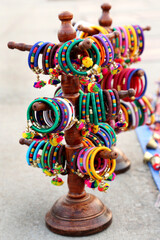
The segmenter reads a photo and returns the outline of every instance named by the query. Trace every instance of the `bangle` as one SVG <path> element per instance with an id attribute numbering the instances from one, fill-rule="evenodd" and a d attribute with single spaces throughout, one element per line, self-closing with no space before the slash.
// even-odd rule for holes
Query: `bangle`
<path id="1" fill-rule="evenodd" d="M 101 108 L 100 101 L 98 93 L 95 93 L 95 98 L 97 110 L 98 116 L 98 121 L 101 122 L 102 122 L 102 117 Z"/>
<path id="2" fill-rule="evenodd" d="M 99 125 L 101 129 L 105 130 L 109 135 L 112 143 L 112 145 L 116 143 L 117 140 L 115 131 L 113 129 L 109 124 L 105 123 L 100 123 Z"/>
<path id="3" fill-rule="evenodd" d="M 85 171 L 86 175 L 88 172 L 87 168 L 88 164 L 87 166 L 87 160 L 88 154 L 92 151 L 94 151 L 92 150 L 96 147 L 90 147 L 92 148 L 88 148 L 87 152 L 86 150 L 84 155 L 83 158 L 83 167 Z"/>
<path id="4" fill-rule="evenodd" d="M 92 40 L 93 40 L 93 42 L 98 49 L 99 49 L 100 53 L 100 59 L 101 57 L 100 62 L 100 67 L 103 63 L 105 58 L 105 54 L 104 49 L 100 43 L 95 37 L 91 36 L 87 37 Z"/>
<path id="5" fill-rule="evenodd" d="M 57 161 L 58 159 L 58 152 L 62 144 L 58 144 L 54 150 L 54 152 L 52 156 L 52 169 L 50 170 L 54 170 L 56 162 L 59 162 Z"/>
<path id="6" fill-rule="evenodd" d="M 50 149 L 51 144 L 47 141 L 44 146 L 43 149 L 41 159 L 41 163 L 43 170 L 46 166 L 47 168 L 48 163 L 47 165 L 48 150 L 47 147 L 49 146 Z M 47 150 L 47 155 L 46 153 Z"/>
<path id="7" fill-rule="evenodd" d="M 43 53 L 42 59 L 42 63 L 44 74 L 48 74 L 49 72 L 49 67 L 50 69 L 49 64 L 49 57 L 51 50 L 54 45 L 55 44 L 49 43 L 45 46 Z"/>
<path id="8" fill-rule="evenodd" d="M 155 117 L 154 112 L 152 106 L 147 98 L 148 97 L 143 96 L 142 99 L 144 102 L 147 108 L 149 109 L 150 113 L 150 123 L 146 123 L 146 125 L 150 125 L 154 123 L 155 121 Z"/>
<path id="9" fill-rule="evenodd" d="M 110 93 L 109 94 L 108 90 L 103 90 L 104 102 L 106 110 L 106 117 L 108 122 L 108 119 L 110 119 L 112 115 L 112 101 Z"/>
<path id="10" fill-rule="evenodd" d="M 138 25 L 135 25 L 133 26 L 136 32 L 137 36 L 137 45 L 139 50 L 138 51 L 138 55 L 141 55 L 143 52 L 145 43 L 144 45 L 144 36 L 142 28 Z"/>
<path id="11" fill-rule="evenodd" d="M 34 152 L 33 157 L 33 165 L 36 166 L 36 165 L 40 168 L 42 168 L 41 162 L 39 157 L 38 156 L 38 153 L 40 149 L 44 146 L 45 142 L 43 139 L 42 141 L 38 142 L 38 144 Z M 38 158 L 37 160 L 37 156 Z"/>
<path id="12" fill-rule="evenodd" d="M 81 119 L 85 119 L 86 113 L 86 98 L 87 94 L 85 94 L 83 95 L 82 104 L 82 115 Z"/>
<path id="13" fill-rule="evenodd" d="M 99 130 L 96 134 L 102 141 L 104 146 L 105 145 L 107 147 L 111 146 L 110 145 L 109 139 L 103 131 Z"/>
<path id="14" fill-rule="evenodd" d="M 38 65 L 38 61 L 39 55 L 41 51 L 49 42 L 44 42 L 44 43 L 40 45 L 35 54 L 34 61 L 34 67 L 33 71 L 34 69 L 36 73 L 43 73 L 43 69 L 40 69 Z"/>
<path id="15" fill-rule="evenodd" d="M 56 52 L 59 47 L 58 45 L 54 44 L 54 45 L 51 50 L 49 56 L 49 66 L 50 68 L 54 68 L 55 66 L 55 61 L 54 60 Z"/>
<path id="16" fill-rule="evenodd" d="M 137 128 L 139 125 L 139 120 L 138 109 L 136 105 L 135 106 L 135 102 L 130 102 L 130 103 L 132 106 L 134 110 L 136 122 L 135 128 Z"/>
<path id="17" fill-rule="evenodd" d="M 95 125 L 98 125 L 98 117 L 96 107 L 95 94 L 93 93 L 91 93 L 91 99 L 92 103 L 93 113 L 94 118 L 93 121 Z"/>
<path id="18" fill-rule="evenodd" d="M 100 105 L 102 117 L 102 121 L 105 122 L 106 120 L 105 108 L 104 101 L 103 92 L 101 88 L 99 92 L 98 91 L 100 101 Z"/>
<path id="19" fill-rule="evenodd" d="M 81 112 L 82 114 L 82 101 L 84 93 L 81 93 L 79 96 L 79 119 L 78 117 L 79 121 L 82 117 Z"/>
<path id="20" fill-rule="evenodd" d="M 121 32 L 122 38 L 122 48 L 121 53 L 122 57 L 126 57 L 128 48 L 128 40 L 127 33 L 124 27 L 119 27 L 119 28 Z"/>
<path id="21" fill-rule="evenodd" d="M 89 113 L 90 97 L 90 93 L 87 93 L 86 100 L 86 122 L 90 122 Z"/>
<path id="22" fill-rule="evenodd" d="M 92 153 L 92 156 L 90 153 L 91 158 L 90 159 L 89 164 L 87 164 L 88 169 L 87 169 L 88 171 L 86 172 L 90 173 L 91 177 L 92 177 L 98 180 L 102 180 L 103 178 L 103 177 L 96 173 L 94 166 L 94 160 L 96 156 L 97 153 L 102 150 L 111 151 L 109 148 L 105 147 L 98 147 L 94 149 Z M 115 159 L 111 159 L 113 160 L 109 160 L 111 161 L 111 165 L 112 165 L 110 170 L 108 170 L 110 171 L 106 173 L 104 169 L 104 172 L 103 174 L 106 175 L 105 178 L 105 179 L 109 177 L 114 171 L 116 166 L 116 161 Z"/>
<path id="23" fill-rule="evenodd" d="M 85 154 L 88 150 L 87 146 L 86 148 L 81 149 L 79 153 L 78 154 L 77 160 L 77 164 L 79 171 L 83 174 L 87 173 L 86 172 L 85 168 L 84 170 L 83 159 Z"/>
<path id="24" fill-rule="evenodd" d="M 90 69 L 86 71 L 81 72 L 81 71 L 76 70 L 73 66 L 70 59 L 70 53 L 72 48 L 77 44 L 82 41 L 84 40 L 80 39 L 78 40 L 77 40 L 70 44 L 70 45 L 67 50 L 66 55 L 66 61 L 68 66 L 73 73 L 75 75 L 86 76 L 91 74 L 92 72 L 92 70 Z M 100 61 L 100 55 L 98 50 L 96 46 L 92 43 L 92 52 L 93 50 L 96 54 L 96 63 L 95 63 L 93 67 L 92 65 L 92 69 L 96 70 L 99 65 Z"/>
<path id="25" fill-rule="evenodd" d="M 88 138 L 93 142 L 95 146 L 102 146 L 101 138 L 100 140 L 99 137 L 95 134 L 91 132 L 90 132 L 88 136 L 86 137 Z"/>
<path id="26" fill-rule="evenodd" d="M 112 117 L 113 119 L 116 115 L 116 99 L 114 94 L 112 90 L 110 89 L 107 91 L 110 93 L 112 100 Z"/>
<path id="27" fill-rule="evenodd" d="M 51 99 L 42 98 L 38 98 L 31 102 L 31 103 L 28 108 L 27 113 L 27 121 L 31 120 L 32 126 L 30 127 L 37 132 L 43 133 L 47 133 L 51 132 L 56 128 L 59 121 L 60 113 L 60 111 L 58 105 Z M 36 126 L 32 124 L 34 124 L 35 124 L 34 114 L 33 116 L 34 111 L 32 109 L 32 104 L 36 102 L 43 102 L 49 105 L 52 109 L 55 115 L 55 121 L 53 125 L 51 126 L 53 127 L 42 129 L 38 128 L 37 125 Z"/>
<path id="28" fill-rule="evenodd" d="M 26 156 L 26 160 L 28 164 L 28 165 L 32 165 L 32 158 L 30 162 L 30 156 L 31 150 L 35 144 L 36 142 L 37 141 L 33 141 L 30 145 L 27 151 Z"/>
<path id="29" fill-rule="evenodd" d="M 42 41 L 39 41 L 35 43 L 32 47 L 29 53 L 28 58 L 28 64 L 31 69 L 34 70 L 34 64 L 35 54 L 38 49 L 43 43 Z"/>
<path id="30" fill-rule="evenodd" d="M 145 93 L 147 86 L 147 77 L 145 71 L 144 73 L 144 77 L 145 81 L 143 91 L 140 96 L 136 97 L 135 100 L 137 100 L 141 98 L 142 98 L 142 97 Z M 128 78 L 127 83 L 127 91 L 130 87 L 130 84 L 132 76 L 139 70 L 143 70 L 141 69 L 136 69 L 132 71 Z"/>
<path id="31" fill-rule="evenodd" d="M 131 44 L 132 48 L 130 49 L 132 49 L 131 56 L 134 56 L 137 50 L 137 37 L 135 29 L 134 30 L 133 26 L 129 25 L 128 28 L 130 32 L 131 34 L 132 32 L 133 37 L 131 39 Z"/>

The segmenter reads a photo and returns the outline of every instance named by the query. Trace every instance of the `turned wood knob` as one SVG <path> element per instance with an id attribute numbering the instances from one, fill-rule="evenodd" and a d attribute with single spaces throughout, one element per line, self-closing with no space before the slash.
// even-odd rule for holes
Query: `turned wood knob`
<path id="1" fill-rule="evenodd" d="M 61 26 L 58 32 L 58 37 L 59 41 L 63 43 L 69 40 L 76 38 L 76 32 L 71 23 L 72 17 L 73 19 L 73 14 L 67 11 L 63 11 L 65 12 L 60 13 L 58 16 L 61 22 Z"/>
<path id="2" fill-rule="evenodd" d="M 109 14 L 110 8 L 111 10 L 111 5 L 107 3 L 105 3 L 101 5 L 102 11 L 102 15 L 99 19 L 99 25 L 102 26 L 106 27 L 110 27 L 112 23 L 112 19 Z"/>

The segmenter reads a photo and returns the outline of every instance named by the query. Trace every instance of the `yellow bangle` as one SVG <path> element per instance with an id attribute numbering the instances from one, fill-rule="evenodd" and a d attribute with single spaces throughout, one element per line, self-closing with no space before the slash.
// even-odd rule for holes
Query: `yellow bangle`
<path id="1" fill-rule="evenodd" d="M 124 26 L 125 29 L 127 33 L 128 39 L 128 47 L 130 50 L 131 46 L 131 40 L 129 31 L 127 27 L 128 26 Z M 130 52 L 129 53 L 130 55 Z"/>
<path id="2" fill-rule="evenodd" d="M 125 116 L 125 120 L 129 125 L 129 120 L 128 113 L 125 107 L 121 104 L 120 105 L 120 106 Z M 127 131 L 127 128 L 126 129 Z"/>
<path id="3" fill-rule="evenodd" d="M 132 32 L 134 40 L 134 47 L 132 53 L 131 51 L 131 56 L 134 56 L 137 51 L 137 36 L 134 28 L 132 27 L 134 26 L 129 25 L 128 28 L 130 28 Z"/>
<path id="4" fill-rule="evenodd" d="M 152 125 L 155 121 L 155 115 L 152 107 L 148 99 L 144 96 L 142 98 L 145 104 L 149 110 L 151 114 L 151 116 L 150 123 L 146 123 L 146 125 Z"/>
<path id="5" fill-rule="evenodd" d="M 88 165 L 88 169 L 91 176 L 92 174 L 92 179 L 93 177 L 97 180 L 101 180 L 104 179 L 104 174 L 105 176 L 106 174 L 105 179 L 109 177 L 114 171 L 116 166 L 116 160 L 114 159 L 110 160 L 111 162 L 111 166 L 112 164 L 110 171 L 106 173 L 106 171 L 104 171 L 102 176 L 101 176 L 98 174 L 97 173 L 94 167 L 94 160 L 97 153 L 102 150 L 111 151 L 110 149 L 104 146 L 102 147 L 98 147 L 94 149 L 93 150 L 91 157 L 89 164 L 86 165 Z"/>

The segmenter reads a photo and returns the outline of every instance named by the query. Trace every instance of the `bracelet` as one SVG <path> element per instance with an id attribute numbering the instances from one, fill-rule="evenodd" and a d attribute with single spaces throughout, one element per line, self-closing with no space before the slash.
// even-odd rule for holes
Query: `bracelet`
<path id="1" fill-rule="evenodd" d="M 34 152 L 33 157 L 33 165 L 36 166 L 36 165 L 40 168 L 42 168 L 41 162 L 39 158 L 37 160 L 39 150 L 44 146 L 45 142 L 44 140 L 43 140 L 39 142 Z"/>
<path id="2" fill-rule="evenodd" d="M 116 99 L 114 94 L 112 90 L 110 89 L 107 91 L 110 93 L 112 100 L 112 117 L 113 119 L 116 115 Z"/>
<path id="3" fill-rule="evenodd" d="M 100 101 L 98 93 L 95 93 L 95 98 L 97 110 L 98 116 L 98 121 L 101 122 L 102 122 L 102 117 L 101 108 Z"/>
<path id="4" fill-rule="evenodd" d="M 103 92 L 101 88 L 99 92 L 98 91 L 100 102 L 100 106 L 102 117 L 102 121 L 105 122 L 106 120 L 105 108 L 104 101 Z"/>
<path id="5" fill-rule="evenodd" d="M 32 161 L 33 163 L 32 158 L 30 161 L 30 156 L 31 150 L 35 144 L 36 142 L 37 141 L 33 141 L 30 145 L 27 151 L 26 156 L 26 160 L 28 164 L 28 165 L 32 165 Z"/>
<path id="6" fill-rule="evenodd" d="M 154 123 L 155 121 L 155 117 L 153 109 L 148 99 L 144 96 L 143 95 L 142 99 L 144 102 L 147 108 L 149 109 L 150 113 L 150 123 L 146 123 L 146 125 L 150 125 Z"/>
<path id="7" fill-rule="evenodd" d="M 38 98 L 31 102 L 31 103 L 28 108 L 27 113 L 27 121 L 31 121 L 32 125 L 31 128 L 37 132 L 43 133 L 47 133 L 51 132 L 56 128 L 59 121 L 60 111 L 58 105 L 51 99 L 42 98 Z M 38 102 L 40 101 L 43 102 L 49 105 L 52 109 L 55 115 L 55 121 L 53 125 L 51 126 L 53 127 L 42 129 L 38 128 L 37 125 L 36 126 L 32 124 L 34 124 L 35 124 L 35 119 L 33 113 L 32 107 L 33 103 Z"/>

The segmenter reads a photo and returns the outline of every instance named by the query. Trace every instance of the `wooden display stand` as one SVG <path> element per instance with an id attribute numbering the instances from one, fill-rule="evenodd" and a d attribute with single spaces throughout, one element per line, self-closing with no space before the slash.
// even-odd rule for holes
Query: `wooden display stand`
<path id="1" fill-rule="evenodd" d="M 107 228 L 111 224 L 112 218 L 112 213 L 98 198 L 91 194 L 86 193 L 84 186 L 84 179 L 75 174 L 71 173 L 69 166 L 69 162 L 71 161 L 71 157 L 75 150 L 82 147 L 82 137 L 79 131 L 74 124 L 71 129 L 65 131 L 66 151 L 66 157 L 68 164 L 68 185 L 69 191 L 67 195 L 62 197 L 56 201 L 52 208 L 46 215 L 45 219 L 47 227 L 52 231 L 58 234 L 69 236 L 81 236 L 93 234 L 101 231 Z M 63 74 L 61 81 L 61 85 L 64 97 L 71 101 L 75 107 L 76 112 L 78 113 L 78 109 L 79 87 L 79 77 L 71 76 Z M 76 37 L 76 33 L 74 29 L 71 24 L 73 16 L 70 12 L 64 12 L 59 15 L 59 19 L 61 20 L 61 27 L 58 33 L 60 44 Z M 9 42 L 8 47 L 12 49 L 16 48 L 22 51 L 29 51 L 32 46 L 24 44 L 18 44 L 13 42 Z M 29 145 L 31 142 L 21 138 L 20 143 Z M 100 151 L 100 156 L 106 158 L 108 153 L 104 151 Z M 91 44 L 87 41 L 84 41 L 83 47 L 87 48 Z M 117 157 L 117 153 L 113 150 L 110 157 L 115 158 Z M 124 91 L 123 97 L 130 96 L 129 91 Z M 134 95 L 133 91 L 131 95 Z"/>

